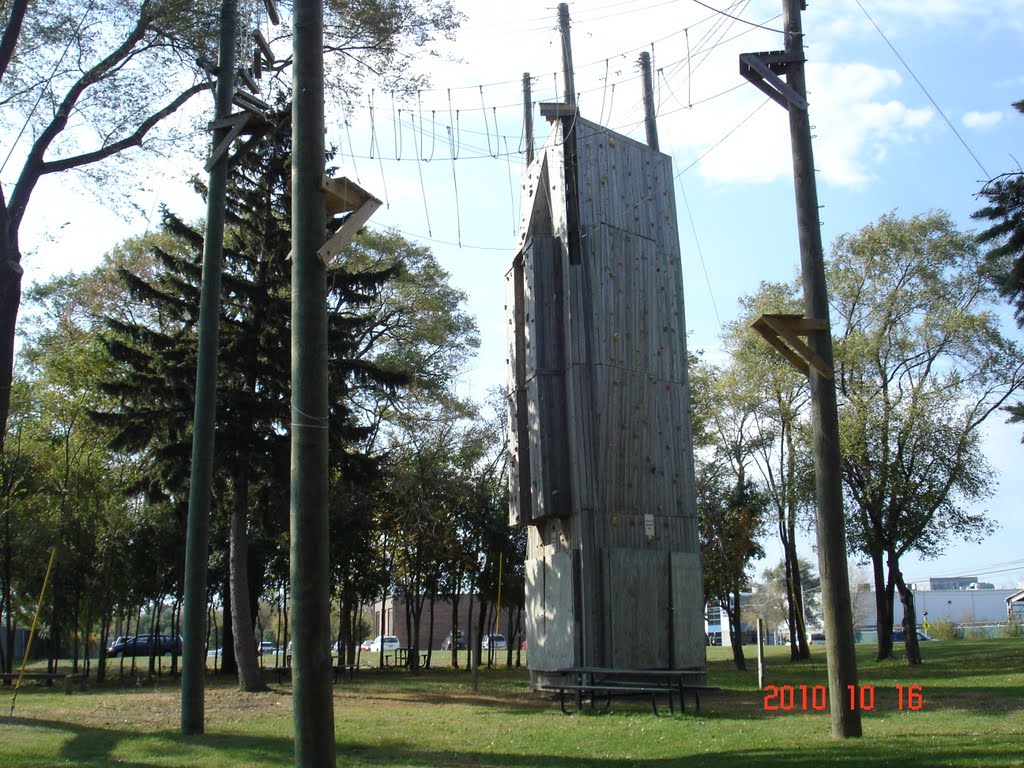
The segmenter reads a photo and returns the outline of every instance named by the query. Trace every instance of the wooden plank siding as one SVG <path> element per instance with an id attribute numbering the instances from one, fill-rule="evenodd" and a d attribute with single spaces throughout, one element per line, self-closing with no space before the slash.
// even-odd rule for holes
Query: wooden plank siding
<path id="1" fill-rule="evenodd" d="M 531 672 L 540 674 L 567 666 L 600 664 L 631 668 L 704 668 L 703 602 L 695 501 L 682 277 L 670 157 L 578 117 L 555 120 L 548 143 L 524 174 L 522 188 L 523 223 L 517 256 L 509 276 L 509 396 L 513 495 L 511 521 L 532 526 L 528 540 L 527 589 L 527 630 Z"/>

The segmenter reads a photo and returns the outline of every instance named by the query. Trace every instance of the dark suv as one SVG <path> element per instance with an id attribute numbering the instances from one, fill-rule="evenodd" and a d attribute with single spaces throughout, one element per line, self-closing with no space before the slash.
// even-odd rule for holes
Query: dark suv
<path id="1" fill-rule="evenodd" d="M 466 650 L 467 646 L 465 637 L 461 630 L 456 630 L 455 634 L 456 650 Z M 452 640 L 453 634 L 449 633 L 443 641 L 441 646 L 441 650 L 451 650 L 453 642 Z"/>
<path id="2" fill-rule="evenodd" d="M 120 657 L 161 655 L 182 655 L 182 641 L 180 637 L 175 638 L 170 635 L 152 635 L 147 634 L 128 637 L 118 642 L 113 643 L 108 649 L 108 656 L 113 658 Z"/>

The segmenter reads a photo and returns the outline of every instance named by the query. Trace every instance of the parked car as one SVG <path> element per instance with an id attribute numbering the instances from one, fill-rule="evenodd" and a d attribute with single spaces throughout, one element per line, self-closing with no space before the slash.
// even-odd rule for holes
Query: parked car
<path id="1" fill-rule="evenodd" d="M 179 635 L 176 639 L 170 635 L 153 635 L 145 634 L 125 638 L 119 643 L 115 642 L 108 649 L 108 656 L 112 658 L 121 657 L 160 655 L 182 655 L 182 641 Z"/>
<path id="2" fill-rule="evenodd" d="M 811 632 L 808 638 L 808 644 L 825 644 L 825 634 L 822 632 Z"/>
<path id="3" fill-rule="evenodd" d="M 376 636 L 368 645 L 367 650 L 371 652 L 391 652 L 395 651 L 401 647 L 401 643 L 398 637 L 394 636 Z"/>
<path id="4" fill-rule="evenodd" d="M 467 646 L 465 636 L 461 630 L 456 630 L 455 633 L 456 640 L 455 641 L 457 650 L 466 650 Z M 451 650 L 453 643 L 451 631 L 442 642 L 441 650 Z"/>
<path id="5" fill-rule="evenodd" d="M 276 652 L 276 647 L 273 642 L 269 641 L 263 641 L 259 643 L 258 652 L 260 654 L 272 654 Z"/>
<path id="6" fill-rule="evenodd" d="M 905 641 L 904 631 L 901 629 L 893 629 L 893 643 Z M 919 629 L 917 631 L 917 637 L 919 642 L 924 641 L 930 641 L 933 639 L 923 631 Z"/>
<path id="7" fill-rule="evenodd" d="M 359 645 L 359 650 L 363 652 L 368 652 L 373 641 L 372 639 L 366 639 Z"/>
<path id="8" fill-rule="evenodd" d="M 507 647 L 506 640 L 504 636 L 500 634 L 490 634 L 484 636 L 482 642 L 482 650 L 505 650 Z"/>

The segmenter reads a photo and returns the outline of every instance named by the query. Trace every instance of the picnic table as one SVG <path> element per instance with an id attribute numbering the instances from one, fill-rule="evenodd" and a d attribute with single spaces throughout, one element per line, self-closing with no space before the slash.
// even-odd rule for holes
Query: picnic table
<path id="1" fill-rule="evenodd" d="M 399 648 L 394 651 L 384 653 L 384 665 L 388 666 L 393 655 L 394 658 L 394 665 L 397 667 L 406 667 L 410 666 L 410 655 L 413 649 L 406 647 Z M 420 650 L 419 653 L 420 666 L 425 665 L 429 652 L 425 650 Z"/>
<path id="2" fill-rule="evenodd" d="M 695 701 L 695 711 L 700 711 L 700 693 L 714 691 L 719 689 L 705 684 L 706 672 L 699 670 L 664 669 L 631 669 L 581 666 L 555 670 L 556 674 L 563 674 L 569 680 L 540 685 L 542 690 L 559 692 L 560 710 L 565 714 L 573 714 L 566 707 L 566 693 L 573 693 L 576 713 L 582 709 L 584 697 L 589 697 L 591 708 L 595 708 L 598 695 L 604 695 L 604 711 L 610 710 L 612 696 L 617 694 L 650 695 L 652 711 L 657 716 L 657 699 L 659 695 L 667 696 L 671 713 L 675 712 L 674 701 L 678 694 L 681 711 L 686 712 L 685 697 L 687 692 L 692 693 Z"/>

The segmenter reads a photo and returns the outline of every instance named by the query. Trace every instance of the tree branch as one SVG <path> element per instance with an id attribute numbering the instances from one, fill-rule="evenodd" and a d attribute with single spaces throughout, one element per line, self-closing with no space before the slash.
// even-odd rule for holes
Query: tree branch
<path id="1" fill-rule="evenodd" d="M 141 146 L 146 134 L 158 123 L 176 111 L 194 96 L 213 87 L 213 82 L 203 82 L 192 86 L 182 93 L 166 106 L 142 122 L 132 134 L 95 151 L 42 163 L 39 175 L 61 172 L 94 163 L 112 156 L 128 148 Z"/>
<path id="2" fill-rule="evenodd" d="M 33 190 L 43 172 L 43 158 L 52 143 L 66 127 L 74 108 L 85 91 L 91 86 L 103 79 L 109 71 L 130 55 L 134 47 L 146 35 L 151 19 L 144 3 L 137 22 L 120 46 L 82 75 L 71 87 L 60 104 L 53 119 L 42 132 L 32 146 L 10 199 L 9 209 L 11 226 L 18 227 Z"/>
<path id="3" fill-rule="evenodd" d="M 21 32 L 22 25 L 28 5 L 28 0 L 14 0 L 9 21 L 0 40 L 0 80 L 2 80 L 11 61 Z"/>

